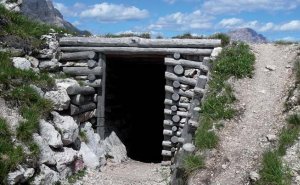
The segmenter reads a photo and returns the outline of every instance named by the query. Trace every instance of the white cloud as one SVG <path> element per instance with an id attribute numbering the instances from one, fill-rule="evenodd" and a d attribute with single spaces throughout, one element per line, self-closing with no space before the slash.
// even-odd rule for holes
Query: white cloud
<path id="1" fill-rule="evenodd" d="M 250 21 L 246 21 L 242 19 L 234 18 L 230 18 L 228 19 L 224 19 L 219 22 L 217 28 L 233 29 L 238 28 L 244 28 L 246 27 L 254 29 L 261 32 L 274 31 L 300 31 L 300 20 L 293 20 L 289 22 L 281 24 L 276 24 L 271 22 L 265 23 L 261 23 L 256 20 Z"/>
<path id="2" fill-rule="evenodd" d="M 155 30 L 168 29 L 185 31 L 189 30 L 200 29 L 207 29 L 212 28 L 212 24 L 211 21 L 213 17 L 205 15 L 199 10 L 198 10 L 191 13 L 185 13 L 179 12 L 167 15 L 168 16 L 161 17 L 155 22 L 157 23 L 152 24 L 148 27 L 151 31 L 153 29 Z"/>
<path id="3" fill-rule="evenodd" d="M 177 1 L 175 0 L 165 0 L 163 1 L 169 4 L 173 4 Z"/>
<path id="4" fill-rule="evenodd" d="M 143 9 L 142 10 L 134 6 L 127 6 L 120 4 L 102 3 L 100 4 L 96 4 L 81 12 L 79 16 L 82 18 L 94 18 L 102 22 L 114 22 L 132 20 L 138 20 L 146 18 L 149 16 L 149 12 L 147 10 Z"/>
<path id="5" fill-rule="evenodd" d="M 300 20 L 293 20 L 280 26 L 279 29 L 281 31 L 300 31 Z"/>
<path id="6" fill-rule="evenodd" d="M 58 10 L 65 16 L 70 16 L 74 17 L 78 15 L 77 12 L 78 11 L 71 10 L 73 9 L 66 6 L 62 3 L 54 3 L 54 7 Z"/>
<path id="7" fill-rule="evenodd" d="M 300 1 L 298 0 L 246 0 L 208 0 L 204 2 L 202 6 L 202 10 L 208 13 L 215 14 L 230 13 L 235 14 L 233 13 L 238 13 L 246 11 L 263 10 L 271 11 L 278 10 L 289 10 L 294 9 L 300 6 Z"/>
<path id="8" fill-rule="evenodd" d="M 298 40 L 294 37 L 293 37 L 287 36 L 289 37 L 285 37 L 277 40 L 291 41 L 296 41 Z"/>

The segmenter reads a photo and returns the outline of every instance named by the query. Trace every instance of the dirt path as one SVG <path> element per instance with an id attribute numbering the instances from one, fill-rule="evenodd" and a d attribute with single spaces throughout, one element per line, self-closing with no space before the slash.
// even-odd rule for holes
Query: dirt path
<path id="1" fill-rule="evenodd" d="M 101 172 L 97 171 L 88 171 L 81 181 L 79 181 L 75 184 L 92 185 L 167 185 L 168 180 L 170 173 L 169 167 L 163 167 L 159 164 L 143 163 L 131 160 L 128 161 L 121 164 L 108 164 Z"/>
<path id="2" fill-rule="evenodd" d="M 207 163 L 207 168 L 193 177 L 190 184 L 236 185 L 240 185 L 249 184 L 249 172 L 257 170 L 263 151 L 267 148 L 271 146 L 266 137 L 268 135 L 276 135 L 278 131 L 284 124 L 284 118 L 282 114 L 283 110 L 283 105 L 288 88 L 288 86 L 291 82 L 292 69 L 290 68 L 295 55 L 295 47 L 289 46 L 275 46 L 271 44 L 264 44 L 262 45 L 252 45 L 251 47 L 256 56 L 255 71 L 253 78 L 249 78 L 235 81 L 233 85 L 239 105 L 245 108 L 243 115 L 238 119 L 229 121 L 225 123 L 225 128 L 219 133 L 220 137 L 220 144 L 218 150 L 214 151 Z M 275 70 L 270 70 L 266 69 L 267 65 Z"/>

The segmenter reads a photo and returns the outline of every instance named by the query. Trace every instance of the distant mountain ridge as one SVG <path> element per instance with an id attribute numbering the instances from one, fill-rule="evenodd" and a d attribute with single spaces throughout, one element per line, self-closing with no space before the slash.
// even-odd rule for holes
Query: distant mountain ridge
<path id="1" fill-rule="evenodd" d="M 4 5 L 6 8 L 15 11 L 17 11 L 29 17 L 30 18 L 49 24 L 64 28 L 73 32 L 75 32 L 79 34 L 91 34 L 87 31 L 82 31 L 77 28 L 63 18 L 63 16 L 54 6 L 52 0 L 21 0 L 13 1 L 13 2 L 9 0 L 0 0 L 0 4 Z"/>
<path id="2" fill-rule="evenodd" d="M 248 43 L 266 43 L 269 41 L 261 34 L 259 34 L 254 30 L 250 28 L 241 28 L 239 29 L 233 30 L 228 32 L 227 35 L 230 36 L 232 42 L 233 41 L 242 41 Z"/>

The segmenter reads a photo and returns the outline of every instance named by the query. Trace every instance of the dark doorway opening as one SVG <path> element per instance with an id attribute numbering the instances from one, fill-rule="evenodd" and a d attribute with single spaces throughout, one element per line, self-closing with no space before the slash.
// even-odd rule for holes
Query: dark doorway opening
<path id="1" fill-rule="evenodd" d="M 121 57 L 107 56 L 106 69 L 106 105 L 105 120 L 107 131 L 115 131 L 126 147 L 128 156 L 132 159 L 144 162 L 150 162 L 157 163 L 162 161 L 161 151 L 162 149 L 163 134 L 164 104 L 165 92 L 164 88 L 165 84 L 165 79 L 164 74 L 165 72 L 164 57 Z"/>

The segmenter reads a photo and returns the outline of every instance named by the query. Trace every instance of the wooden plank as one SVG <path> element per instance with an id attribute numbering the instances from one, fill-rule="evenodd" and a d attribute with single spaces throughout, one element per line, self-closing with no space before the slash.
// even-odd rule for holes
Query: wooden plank
<path id="1" fill-rule="evenodd" d="M 106 54 L 119 54 L 125 55 L 142 54 L 161 55 L 172 54 L 177 52 L 183 54 L 193 55 L 197 55 L 210 56 L 212 52 L 212 49 L 205 49 L 185 48 L 146 48 L 126 47 L 60 47 L 61 51 L 66 52 L 90 51 L 99 52 Z"/>
<path id="2" fill-rule="evenodd" d="M 81 60 L 86 59 L 91 59 L 95 58 L 96 54 L 94 51 L 78 51 L 80 52 L 64 53 L 60 53 L 60 55 L 59 59 L 63 61 Z"/>
<path id="3" fill-rule="evenodd" d="M 179 81 L 181 84 L 185 84 L 193 86 L 195 86 L 197 82 L 198 81 L 192 78 L 180 77 L 174 74 L 169 72 L 165 72 L 165 78 L 169 80 L 175 81 Z"/>
<path id="4" fill-rule="evenodd" d="M 174 47 L 176 48 L 180 47 L 191 48 L 195 48 L 212 47 L 210 48 L 221 46 L 221 40 L 213 39 L 146 39 L 137 37 L 117 38 L 85 37 L 62 37 L 59 42 L 60 46 L 76 46 L 111 47 L 131 47 L 154 48 L 170 48 Z"/>
<path id="5" fill-rule="evenodd" d="M 204 65 L 203 64 L 202 62 L 198 62 L 187 60 L 182 59 L 178 60 L 177 60 L 170 58 L 165 58 L 165 65 L 176 66 L 176 65 L 180 65 L 184 67 L 190 68 L 194 68 L 199 69 L 205 72 L 208 72 L 208 67 Z"/>
<path id="6" fill-rule="evenodd" d="M 86 112 L 96 109 L 96 104 L 92 102 L 84 105 L 78 106 L 71 104 L 70 107 L 70 115 L 76 115 Z"/>
<path id="7" fill-rule="evenodd" d="M 180 88 L 179 90 L 172 88 L 174 87 L 169 86 L 165 86 L 165 90 L 170 93 L 172 93 L 176 92 L 180 95 L 184 97 L 191 98 L 193 98 L 194 93 L 192 92 L 190 92 L 186 91 L 186 92 L 181 90 Z"/>
<path id="8" fill-rule="evenodd" d="M 66 91 L 68 91 L 66 92 L 70 95 L 75 95 L 79 94 L 86 95 L 90 95 L 95 93 L 95 89 L 93 87 L 83 86 L 79 86 L 73 85 L 75 86 L 69 86 Z"/>
<path id="9" fill-rule="evenodd" d="M 91 74 L 98 75 L 98 76 L 102 75 L 102 68 L 100 67 L 96 67 L 91 69 L 87 67 L 63 67 L 63 72 L 70 75 L 79 76 L 83 76 Z"/>
<path id="10" fill-rule="evenodd" d="M 97 132 L 100 136 L 100 137 L 103 141 L 105 138 L 105 126 L 106 128 L 105 121 L 105 100 L 106 82 L 106 56 L 103 54 L 99 54 L 99 64 L 102 68 L 102 73 L 103 71 L 101 83 L 102 83 L 102 88 L 98 88 L 98 92 L 97 111 Z"/>

